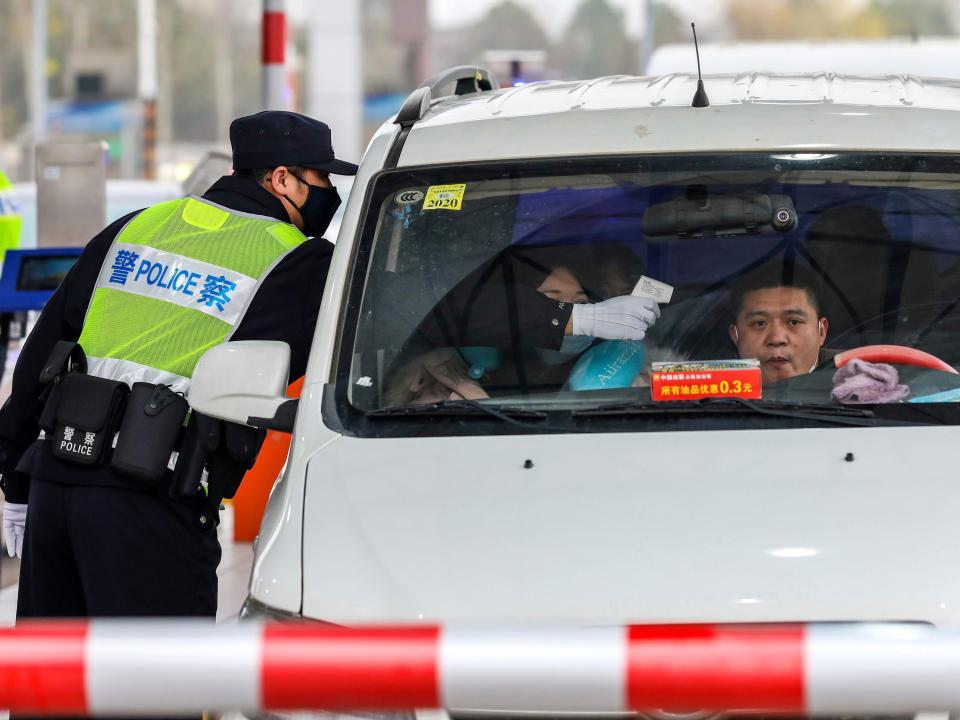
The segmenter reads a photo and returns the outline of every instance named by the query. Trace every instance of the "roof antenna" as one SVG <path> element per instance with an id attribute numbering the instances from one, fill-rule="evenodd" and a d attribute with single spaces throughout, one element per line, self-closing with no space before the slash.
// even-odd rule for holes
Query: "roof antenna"
<path id="1" fill-rule="evenodd" d="M 695 28 L 695 24 L 691 22 L 697 61 L 698 79 L 697 88 L 691 106 L 697 108 L 710 107 L 710 102 L 706 93 L 701 73 L 698 43 Z"/>

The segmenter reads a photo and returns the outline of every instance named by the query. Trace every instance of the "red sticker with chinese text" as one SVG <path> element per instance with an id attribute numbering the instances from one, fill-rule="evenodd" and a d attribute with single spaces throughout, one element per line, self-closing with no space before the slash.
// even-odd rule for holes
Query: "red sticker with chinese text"
<path id="1" fill-rule="evenodd" d="M 736 359 L 732 360 L 698 361 L 677 363 L 661 362 L 653 363 L 651 369 L 651 388 L 653 401 L 690 401 L 708 398 L 728 398 L 761 399 L 761 373 L 759 361 L 755 359 Z"/>

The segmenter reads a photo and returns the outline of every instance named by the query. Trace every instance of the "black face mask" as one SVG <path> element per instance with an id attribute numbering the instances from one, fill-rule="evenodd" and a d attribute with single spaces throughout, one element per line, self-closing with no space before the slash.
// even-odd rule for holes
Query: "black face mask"
<path id="1" fill-rule="evenodd" d="M 300 212 L 304 226 L 301 231 L 308 237 L 321 237 L 328 227 L 342 201 L 335 186 L 326 188 L 308 184 L 302 178 L 296 177 L 300 182 L 308 186 L 308 195 L 302 206 L 298 206 L 291 198 L 287 198 Z"/>

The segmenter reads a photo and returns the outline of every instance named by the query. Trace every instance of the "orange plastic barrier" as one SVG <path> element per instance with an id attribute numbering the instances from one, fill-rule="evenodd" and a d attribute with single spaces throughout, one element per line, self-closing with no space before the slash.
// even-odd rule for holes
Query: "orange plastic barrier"
<path id="1" fill-rule="evenodd" d="M 234 542 L 251 542 L 258 533 L 271 488 L 276 480 L 286 460 L 291 440 L 290 434 L 268 431 L 266 438 L 255 464 L 245 476 L 238 491 L 232 501 L 234 512 Z M 303 385 L 302 377 L 289 386 L 286 393 L 288 397 L 299 399 Z"/>

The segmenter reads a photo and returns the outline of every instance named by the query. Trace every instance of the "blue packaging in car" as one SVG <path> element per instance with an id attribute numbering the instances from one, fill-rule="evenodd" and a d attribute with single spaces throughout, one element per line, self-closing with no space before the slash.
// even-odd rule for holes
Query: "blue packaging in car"
<path id="1" fill-rule="evenodd" d="M 960 387 L 923 396 L 915 397 L 907 401 L 910 403 L 937 403 L 960 402 Z"/>
<path id="2" fill-rule="evenodd" d="M 617 340 L 605 341 L 595 345 L 584 353 L 574 366 L 567 383 L 568 389 L 576 391 L 619 388 L 629 387 L 635 378 L 643 370 L 644 356 L 644 347 L 642 342 Z"/>

